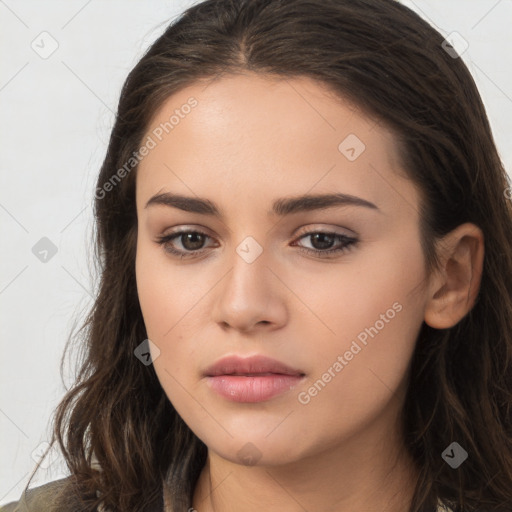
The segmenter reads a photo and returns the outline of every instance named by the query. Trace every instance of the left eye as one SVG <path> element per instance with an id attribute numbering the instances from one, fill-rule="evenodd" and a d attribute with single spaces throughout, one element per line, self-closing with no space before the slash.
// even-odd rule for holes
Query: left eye
<path id="1" fill-rule="evenodd" d="M 342 250 L 348 250 L 346 249 L 357 241 L 355 239 L 342 234 L 322 232 L 311 232 L 303 235 L 298 239 L 309 238 L 313 247 L 312 249 L 300 246 L 304 249 L 316 252 L 328 253 L 335 252 Z M 332 248 L 335 243 L 337 239 L 340 244 L 337 248 Z"/>
<path id="2" fill-rule="evenodd" d="M 195 230 L 185 230 L 162 236 L 157 238 L 156 242 L 164 247 L 165 251 L 180 258 L 192 257 L 195 255 L 202 254 L 205 250 L 203 247 L 205 240 L 211 237 L 205 233 Z M 348 251 L 350 247 L 356 245 L 357 239 L 338 233 L 317 231 L 313 231 L 302 235 L 296 240 L 301 240 L 307 238 L 311 240 L 313 248 L 305 247 L 298 244 L 299 250 L 322 257 L 328 256 L 334 253 Z M 176 238 L 181 244 L 182 248 L 175 248 Z M 334 248 L 335 241 L 339 241 L 339 246 Z M 295 241 L 292 245 L 297 245 Z"/>

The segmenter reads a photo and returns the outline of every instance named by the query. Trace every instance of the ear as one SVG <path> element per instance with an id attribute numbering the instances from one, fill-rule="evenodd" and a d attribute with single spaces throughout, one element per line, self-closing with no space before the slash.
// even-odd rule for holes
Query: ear
<path id="1" fill-rule="evenodd" d="M 438 251 L 440 266 L 434 273 L 429 284 L 429 292 L 425 312 L 425 322 L 430 326 L 437 329 L 445 329 L 454 326 L 471 310 L 476 300 L 480 287 L 483 266 L 484 252 L 484 237 L 480 228 L 470 223 L 466 223 L 459 226 L 448 234 L 439 242 Z"/>

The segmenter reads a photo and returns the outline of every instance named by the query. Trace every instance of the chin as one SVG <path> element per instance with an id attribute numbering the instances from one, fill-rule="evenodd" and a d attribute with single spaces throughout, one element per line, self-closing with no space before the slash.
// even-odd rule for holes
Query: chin
<path id="1" fill-rule="evenodd" d="M 291 442 L 292 437 L 287 435 L 288 443 L 285 439 L 276 437 L 272 442 L 266 435 L 255 436 L 244 435 L 230 438 L 228 443 L 221 444 L 217 442 L 211 443 L 209 438 L 206 443 L 208 449 L 224 459 L 236 464 L 243 466 L 275 466 L 287 464 L 295 462 L 299 460 L 305 455 L 295 443 Z"/>

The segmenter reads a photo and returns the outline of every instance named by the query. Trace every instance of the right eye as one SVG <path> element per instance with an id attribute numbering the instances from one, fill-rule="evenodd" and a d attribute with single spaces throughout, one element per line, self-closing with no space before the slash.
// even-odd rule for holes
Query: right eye
<path id="1" fill-rule="evenodd" d="M 197 230 L 182 230 L 166 235 L 157 238 L 157 243 L 163 246 L 165 251 L 180 258 L 192 257 L 203 253 L 204 249 L 202 247 L 206 239 L 211 238 L 209 235 Z M 177 238 L 183 248 L 176 249 L 174 240 Z"/>

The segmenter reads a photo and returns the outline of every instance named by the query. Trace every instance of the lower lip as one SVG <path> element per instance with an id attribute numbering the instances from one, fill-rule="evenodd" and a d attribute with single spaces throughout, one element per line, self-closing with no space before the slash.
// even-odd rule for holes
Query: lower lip
<path id="1" fill-rule="evenodd" d="M 207 377 L 207 381 L 209 385 L 215 392 L 231 401 L 251 403 L 264 401 L 289 390 L 296 386 L 303 378 L 303 376 L 278 374 L 269 374 L 258 376 L 224 375 Z"/>

